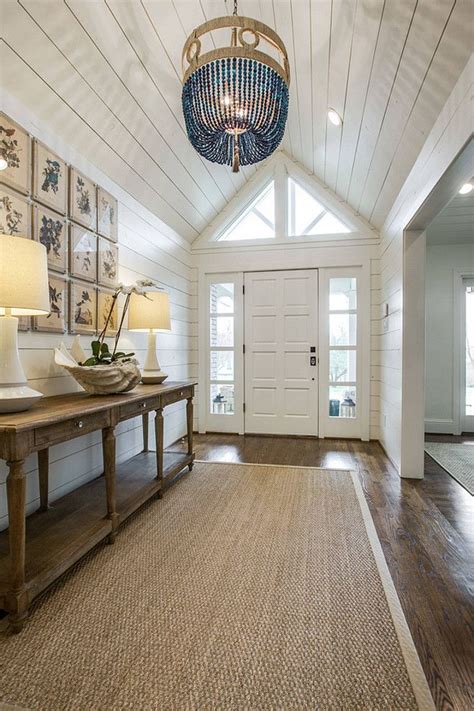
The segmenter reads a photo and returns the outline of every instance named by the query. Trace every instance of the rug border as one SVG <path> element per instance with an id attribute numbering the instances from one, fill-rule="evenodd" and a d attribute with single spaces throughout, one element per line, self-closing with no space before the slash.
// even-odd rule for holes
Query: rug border
<path id="1" fill-rule="evenodd" d="M 195 463 L 246 466 L 251 466 L 336 472 L 344 472 L 350 474 L 361 511 L 366 531 L 380 577 L 407 670 L 419 711 L 436 711 L 436 707 L 407 622 L 380 543 L 372 516 L 356 471 L 352 469 L 339 469 L 327 467 L 317 467 L 296 465 L 202 460 L 195 459 Z"/>
<path id="2" fill-rule="evenodd" d="M 474 446 L 474 445 L 466 445 L 463 443 L 436 442 L 425 441 L 424 446 L 424 452 L 431 458 L 455 481 L 466 491 L 472 496 L 474 496 L 464 483 L 457 478 L 452 472 L 447 469 L 445 465 L 440 462 L 431 452 L 426 449 L 426 444 L 446 444 L 450 446 Z"/>

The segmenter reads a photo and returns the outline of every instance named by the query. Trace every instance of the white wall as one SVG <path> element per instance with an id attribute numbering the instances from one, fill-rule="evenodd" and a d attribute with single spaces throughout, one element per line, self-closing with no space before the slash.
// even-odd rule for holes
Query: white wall
<path id="1" fill-rule="evenodd" d="M 380 251 L 381 267 L 381 281 L 380 304 L 377 310 L 377 318 L 380 322 L 380 350 L 378 356 L 378 363 L 380 379 L 380 440 L 388 455 L 403 476 L 412 476 L 414 473 L 404 466 L 403 459 L 402 424 L 402 384 L 404 369 L 410 368 L 410 363 L 402 364 L 403 250 L 403 234 L 405 229 L 445 172 L 472 134 L 474 117 L 472 96 L 474 64 L 472 55 L 452 93 L 441 112 L 422 149 L 409 176 L 391 210 L 382 230 Z M 384 303 L 389 303 L 389 314 L 384 331 L 382 307 Z M 409 429 L 411 425 L 409 412 L 403 420 L 403 427 Z M 422 471 L 415 474 L 422 476 Z"/>
<path id="2" fill-rule="evenodd" d="M 172 333 L 159 334 L 158 348 L 161 365 L 172 381 L 197 376 L 196 278 L 189 246 L 183 239 L 99 170 L 67 145 L 44 124 L 38 120 L 34 113 L 11 96 L 2 91 L 2 109 L 17 122 L 56 151 L 65 159 L 119 199 L 119 279 L 127 284 L 144 277 L 153 279 L 168 290 L 170 298 Z M 100 473 L 102 468 L 101 435 L 97 432 L 51 448 L 50 481 L 51 499 L 57 498 Z M 19 334 L 20 356 L 30 384 L 46 395 L 60 394 L 78 389 L 73 379 L 53 363 L 53 348 L 63 340 L 68 347 L 73 336 L 29 332 Z M 120 424 L 117 429 L 117 452 L 119 460 L 124 460 L 141 450 L 141 419 L 134 419 Z M 169 444 L 183 435 L 186 429 L 184 404 L 180 403 L 165 409 L 165 443 Z M 34 509 L 39 498 L 36 459 L 33 455 L 26 462 L 28 510 Z M 128 349 L 133 349 L 142 363 L 146 349 L 146 334 L 124 333 L 122 344 Z M 8 468 L 0 461 L 0 529 L 7 526 L 5 482 Z M 89 337 L 82 336 L 83 345 L 89 344 Z"/>
<path id="3" fill-rule="evenodd" d="M 458 429 L 457 424 L 459 405 L 458 397 L 459 385 L 459 377 L 455 383 L 457 372 L 455 360 L 462 357 L 455 345 L 458 341 L 455 331 L 459 328 L 460 315 L 457 311 L 454 291 L 456 287 L 454 277 L 454 273 L 462 273 L 471 269 L 474 275 L 474 243 L 472 244 L 428 245 L 426 255 L 425 290 L 426 294 L 425 307 L 426 312 L 425 335 L 426 362 L 425 383 L 426 390 L 425 399 L 425 428 L 427 432 L 455 433 Z"/>

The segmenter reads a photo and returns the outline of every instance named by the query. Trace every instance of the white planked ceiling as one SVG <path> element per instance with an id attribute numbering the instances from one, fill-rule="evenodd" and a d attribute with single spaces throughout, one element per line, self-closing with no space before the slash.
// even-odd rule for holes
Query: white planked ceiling
<path id="1" fill-rule="evenodd" d="M 427 242 L 429 245 L 470 244 L 474 246 L 474 190 L 466 195 L 457 194 L 439 214 L 427 228 Z"/>
<path id="2" fill-rule="evenodd" d="M 236 176 L 226 167 L 211 164 L 200 158 L 187 141 L 181 109 L 180 58 L 185 37 L 202 21 L 233 11 L 228 0 L 174 0 L 1 0 L 2 40 L 0 53 L 2 87 L 36 112 L 39 118 L 191 243 L 256 170 L 250 166 Z M 290 114 L 282 148 L 316 175 L 376 227 L 380 228 L 437 116 L 472 51 L 474 4 L 469 0 L 239 0 L 239 13 L 259 18 L 277 30 L 287 46 L 291 64 Z M 327 106 L 335 107 L 345 118 L 342 129 L 327 123 Z"/>

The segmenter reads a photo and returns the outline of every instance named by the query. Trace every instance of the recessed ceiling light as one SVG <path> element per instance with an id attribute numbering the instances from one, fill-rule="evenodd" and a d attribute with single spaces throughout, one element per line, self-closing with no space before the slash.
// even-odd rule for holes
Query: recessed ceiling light
<path id="1" fill-rule="evenodd" d="M 329 107 L 328 112 L 328 118 L 331 123 L 336 126 L 339 126 L 343 124 L 342 118 L 338 112 L 334 109 Z"/>
<path id="2" fill-rule="evenodd" d="M 8 163 L 7 162 L 4 158 L 0 158 L 0 170 L 4 170 L 8 167 Z"/>
<path id="3" fill-rule="evenodd" d="M 466 183 L 460 188 L 459 192 L 461 195 L 465 195 L 469 193 L 473 190 L 474 187 L 472 183 Z"/>

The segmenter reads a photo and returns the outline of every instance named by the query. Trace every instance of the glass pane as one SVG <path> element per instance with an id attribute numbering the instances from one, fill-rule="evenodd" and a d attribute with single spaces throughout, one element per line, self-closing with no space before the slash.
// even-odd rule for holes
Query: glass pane
<path id="1" fill-rule="evenodd" d="M 275 206 L 274 183 L 272 182 L 261 194 L 257 199 L 243 215 L 234 222 L 231 226 L 219 239 L 223 241 L 258 239 L 275 238 Z"/>
<path id="2" fill-rule="evenodd" d="M 352 418 L 356 417 L 356 387 L 340 386 L 329 386 L 329 417 L 348 418 Z"/>
<path id="3" fill-rule="evenodd" d="M 349 233 L 350 231 L 340 220 L 330 213 L 327 213 L 309 230 L 308 234 L 312 235 L 325 234 L 332 234 Z"/>
<path id="4" fill-rule="evenodd" d="M 211 351 L 210 356 L 210 380 L 234 380 L 234 351 Z"/>
<path id="5" fill-rule="evenodd" d="M 329 380 L 333 382 L 342 381 L 356 381 L 356 351 L 340 350 L 335 351 L 330 351 L 330 365 Z"/>
<path id="6" fill-rule="evenodd" d="M 210 317 L 210 346 L 227 347 L 232 347 L 234 344 L 234 316 L 224 316 L 220 317 Z"/>
<path id="7" fill-rule="evenodd" d="M 234 413 L 234 384 L 222 385 L 211 384 L 210 389 L 210 414 L 233 415 Z"/>
<path id="8" fill-rule="evenodd" d="M 210 286 L 210 313 L 232 313 L 234 309 L 234 283 L 217 283 Z"/>
<path id="9" fill-rule="evenodd" d="M 288 180 L 289 218 L 289 234 L 293 236 L 300 236 L 306 234 L 311 227 L 313 223 L 324 211 L 323 206 L 296 182 L 290 178 Z"/>
<path id="10" fill-rule="evenodd" d="M 466 387 L 465 399 L 466 405 L 465 414 L 468 416 L 474 416 L 474 286 L 467 286 L 466 289 L 466 344 L 466 371 L 465 375 Z"/>
<path id="11" fill-rule="evenodd" d="M 330 314 L 329 320 L 330 340 L 330 345 L 335 346 L 357 346 L 357 316 L 354 314 Z"/>
<path id="12" fill-rule="evenodd" d="M 338 310 L 352 310 L 357 308 L 357 278 L 342 277 L 340 278 L 330 278 L 329 283 L 329 307 L 331 311 Z"/>

